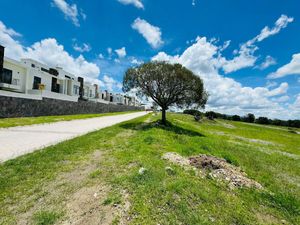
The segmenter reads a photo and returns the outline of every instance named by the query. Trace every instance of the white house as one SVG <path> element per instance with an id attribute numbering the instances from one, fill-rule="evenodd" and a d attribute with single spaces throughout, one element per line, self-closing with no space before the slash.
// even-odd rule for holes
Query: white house
<path id="1" fill-rule="evenodd" d="M 34 99 L 39 99 L 48 98 L 69 101 L 73 101 L 77 102 L 80 99 L 97 102 L 100 102 L 108 104 L 115 104 L 135 106 L 139 104 L 136 98 L 120 94 L 111 93 L 106 90 L 101 92 L 99 86 L 88 82 L 84 82 L 84 78 L 76 76 L 66 71 L 60 67 L 53 68 L 32 59 L 21 59 L 21 61 L 17 61 L 4 56 L 4 47 L 0 46 L 0 95 L 15 97 Z"/>
<path id="2" fill-rule="evenodd" d="M 27 90 L 26 84 L 26 80 L 28 75 L 28 71 L 26 67 L 20 62 L 4 57 L 3 64 L 3 71 L 0 77 L 0 87 L 2 90 L 6 90 L 11 91 L 23 93 Z"/>
<path id="3" fill-rule="evenodd" d="M 28 74 L 25 81 L 26 85 L 25 94 L 40 95 L 43 97 L 63 100 L 72 101 L 78 101 L 80 84 L 77 80 L 75 76 L 65 71 L 61 67 L 51 68 L 43 64 L 31 59 L 21 59 L 22 64 L 27 68 Z"/>

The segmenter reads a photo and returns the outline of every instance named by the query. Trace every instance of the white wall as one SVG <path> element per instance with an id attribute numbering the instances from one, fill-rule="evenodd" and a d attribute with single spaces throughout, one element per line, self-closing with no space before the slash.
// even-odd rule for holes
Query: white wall
<path id="1" fill-rule="evenodd" d="M 4 61 L 4 68 L 11 70 L 12 70 L 12 83 L 13 85 L 10 87 L 14 88 L 15 91 L 21 92 L 25 92 L 25 88 L 26 72 L 26 68 L 17 62 L 13 61 L 15 60 L 10 60 L 5 58 Z M 17 82 L 17 84 L 13 84 L 15 83 L 13 82 Z"/>

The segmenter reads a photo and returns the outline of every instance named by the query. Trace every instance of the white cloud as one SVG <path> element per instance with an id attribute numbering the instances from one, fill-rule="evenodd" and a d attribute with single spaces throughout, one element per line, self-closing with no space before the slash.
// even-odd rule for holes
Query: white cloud
<path id="1" fill-rule="evenodd" d="M 257 58 L 258 57 L 254 56 L 254 52 L 258 49 L 256 47 L 252 46 L 242 45 L 239 51 L 238 52 L 238 56 L 234 57 L 232 60 L 228 60 L 224 59 L 223 65 L 222 67 L 225 73 L 229 73 L 234 72 L 243 68 L 251 67 L 254 66 L 257 59 Z"/>
<path id="2" fill-rule="evenodd" d="M 131 61 L 131 64 L 138 65 L 140 65 L 144 63 L 144 61 L 136 59 L 137 58 L 133 58 Z"/>
<path id="3" fill-rule="evenodd" d="M 277 82 L 271 81 L 268 80 L 266 84 L 266 88 L 271 88 L 277 86 Z"/>
<path id="4" fill-rule="evenodd" d="M 74 25 L 78 27 L 80 26 L 79 19 L 79 14 L 78 9 L 76 4 L 69 4 L 64 0 L 53 0 L 52 3 L 52 5 L 56 7 L 61 11 L 64 13 L 66 19 L 71 20 Z M 82 8 L 80 11 L 80 14 L 85 21 L 86 18 L 86 14 L 83 13 Z"/>
<path id="5" fill-rule="evenodd" d="M 0 44 L 6 48 L 5 51 L 5 55 L 10 57 L 13 58 L 19 58 L 23 55 L 24 49 L 23 47 L 16 38 L 17 38 L 22 35 L 12 29 L 7 27 L 6 26 L 1 20 L 0 22 Z"/>
<path id="6" fill-rule="evenodd" d="M 92 49 L 90 45 L 86 43 L 83 43 L 80 47 L 76 42 L 73 46 L 73 49 L 76 51 L 80 52 L 80 53 L 92 51 L 90 50 Z"/>
<path id="7" fill-rule="evenodd" d="M 131 4 L 135 6 L 135 7 L 140 9 L 144 9 L 144 4 L 143 6 L 142 0 L 118 0 L 119 2 L 125 5 L 127 5 Z"/>
<path id="8" fill-rule="evenodd" d="M 101 52 L 98 56 L 99 59 L 104 59 L 104 57 L 102 53 Z"/>
<path id="9" fill-rule="evenodd" d="M 260 42 L 265 39 L 280 32 L 282 30 L 280 29 L 286 28 L 288 24 L 294 21 L 294 18 L 286 16 L 287 15 L 281 15 L 281 16 L 276 22 L 274 27 L 272 28 L 270 28 L 267 26 L 262 29 L 261 33 L 252 40 L 253 43 L 257 41 Z"/>
<path id="10" fill-rule="evenodd" d="M 133 22 L 132 27 L 132 28 L 138 31 L 146 40 L 153 48 L 159 48 L 160 46 L 164 44 L 164 43 L 161 36 L 162 36 L 162 34 L 160 28 L 152 25 L 145 20 L 138 18 Z"/>
<path id="11" fill-rule="evenodd" d="M 123 89 L 122 88 L 122 84 L 111 77 L 107 75 L 104 75 L 104 76 L 101 83 L 101 87 L 109 91 L 114 91 Z"/>
<path id="12" fill-rule="evenodd" d="M 62 67 L 67 71 L 72 73 L 78 76 L 83 76 L 87 78 L 97 79 L 100 73 L 100 69 L 97 65 L 93 63 L 87 62 L 85 58 L 81 54 L 79 57 L 75 58 L 65 51 L 63 46 L 57 43 L 56 39 L 50 38 L 43 40 L 39 42 L 34 43 L 31 47 L 27 47 L 23 57 L 35 59 L 50 66 L 56 66 L 58 65 Z"/>
<path id="13" fill-rule="evenodd" d="M 277 64 L 276 60 L 272 57 L 271 56 L 267 56 L 265 59 L 265 60 L 262 64 L 257 67 L 258 68 L 261 70 L 263 70 L 273 65 L 276 65 Z"/>
<path id="14" fill-rule="evenodd" d="M 197 38 L 195 43 L 189 47 L 180 55 L 170 56 L 163 52 L 158 53 L 157 55 L 153 57 L 153 60 L 159 60 L 168 61 L 174 63 L 180 63 L 201 77 L 204 81 L 205 87 L 210 94 L 207 109 L 230 114 L 238 114 L 242 115 L 250 112 L 254 113 L 258 116 L 264 116 L 286 118 L 298 117 L 297 116 L 294 111 L 288 111 L 277 102 L 272 100 L 275 96 L 279 97 L 287 92 L 288 88 L 288 83 L 282 83 L 276 88 L 259 87 L 253 88 L 249 87 L 245 87 L 240 83 L 233 79 L 222 76 L 219 72 L 224 59 L 219 54 L 220 47 L 209 41 L 204 37 L 200 38 Z"/>
<path id="15" fill-rule="evenodd" d="M 28 47 L 22 45 L 21 43 L 14 39 L 14 35 L 9 35 L 12 34 L 6 26 L 0 21 L 0 44 L 6 47 L 5 51 L 5 55 L 18 61 L 21 58 L 31 58 L 48 65 L 52 67 L 58 66 L 62 67 L 67 71 L 73 73 L 74 75 L 81 76 L 85 77 L 89 82 L 99 83 L 98 77 L 100 73 L 100 68 L 96 64 L 89 62 L 81 55 L 76 58 L 71 55 L 65 51 L 64 46 L 59 44 L 54 38 L 49 38 L 36 42 L 32 45 Z"/>
<path id="16" fill-rule="evenodd" d="M 109 55 L 110 57 L 112 53 L 112 48 L 108 47 L 107 50 L 107 51 Z"/>
<path id="17" fill-rule="evenodd" d="M 292 106 L 293 107 L 297 107 L 300 112 L 300 94 L 297 95 L 299 96 L 297 96 L 295 101 Z"/>
<path id="18" fill-rule="evenodd" d="M 268 78 L 273 79 L 284 77 L 290 75 L 300 75 L 300 53 L 296 54 L 295 53 L 292 57 L 292 60 L 287 64 L 281 67 L 275 72 L 268 75 Z"/>
<path id="19" fill-rule="evenodd" d="M 286 102 L 291 98 L 289 96 L 285 95 L 283 96 L 282 96 L 278 98 L 274 98 L 271 100 L 277 102 L 282 103 Z"/>
<path id="20" fill-rule="evenodd" d="M 126 55 L 126 49 L 127 48 L 123 47 L 119 49 L 116 49 L 115 51 L 119 58 L 124 58 Z"/>
<path id="21" fill-rule="evenodd" d="M 281 83 L 279 87 L 267 92 L 266 96 L 270 97 L 275 96 L 281 95 L 287 93 L 288 88 L 289 86 L 287 82 L 283 82 L 285 83 Z"/>
<path id="22" fill-rule="evenodd" d="M 267 27 L 267 26 L 261 30 L 260 34 L 255 37 L 252 39 L 241 45 L 240 49 L 233 51 L 238 55 L 233 58 L 234 59 L 229 60 L 223 59 L 223 69 L 225 73 L 229 73 L 234 72 L 240 69 L 254 66 L 257 60 L 257 57 L 253 54 L 259 49 L 255 44 L 258 42 L 260 42 L 267 38 L 280 32 L 282 28 L 286 28 L 289 23 L 293 22 L 294 19 L 285 15 L 281 15 L 281 16 L 275 23 L 274 27 L 272 28 Z"/>

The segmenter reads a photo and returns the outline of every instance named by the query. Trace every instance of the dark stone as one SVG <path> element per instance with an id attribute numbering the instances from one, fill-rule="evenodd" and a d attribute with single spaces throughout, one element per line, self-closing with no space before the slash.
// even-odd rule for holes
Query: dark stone
<path id="1" fill-rule="evenodd" d="M 84 101 L 73 102 L 53 99 L 44 98 L 43 100 L 36 100 L 19 98 L 0 96 L 0 118 L 26 117 L 39 116 L 62 115 L 87 114 L 92 114 L 112 112 L 118 112 L 138 110 L 144 110 L 140 107 L 129 106 L 123 105 L 119 105 L 99 103 Z"/>

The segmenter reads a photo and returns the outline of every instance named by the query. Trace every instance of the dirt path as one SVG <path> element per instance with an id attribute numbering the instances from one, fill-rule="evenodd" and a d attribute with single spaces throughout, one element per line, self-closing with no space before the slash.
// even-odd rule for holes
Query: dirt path
<path id="1" fill-rule="evenodd" d="M 130 120 L 148 114 L 145 112 L 138 112 L 136 113 L 132 113 L 120 115 L 78 120 L 60 122 L 45 124 L 0 129 L 0 163 L 34 151 L 67 140 L 86 134 L 90 132 L 114 125 L 118 123 Z"/>

